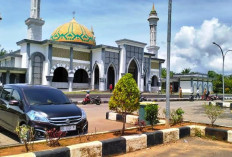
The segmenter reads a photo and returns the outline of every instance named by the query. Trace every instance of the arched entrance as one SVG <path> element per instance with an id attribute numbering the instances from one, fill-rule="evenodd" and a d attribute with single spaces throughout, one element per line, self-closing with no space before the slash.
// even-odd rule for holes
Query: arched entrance
<path id="1" fill-rule="evenodd" d="M 94 71 L 94 89 L 99 89 L 99 68 L 97 64 Z"/>
<path id="2" fill-rule="evenodd" d="M 53 77 L 52 82 L 68 82 L 68 73 L 66 69 L 62 67 L 57 67 L 59 68 L 55 69 Z"/>
<path id="3" fill-rule="evenodd" d="M 88 76 L 87 72 L 83 69 L 79 69 L 75 72 L 74 77 L 74 78 L 73 82 L 76 83 L 88 83 Z"/>
<path id="4" fill-rule="evenodd" d="M 135 79 L 136 83 L 138 83 L 138 70 L 137 65 L 135 61 L 136 60 L 132 60 L 130 64 L 128 69 L 128 73 L 131 73 L 132 74 L 134 79 Z"/>
<path id="5" fill-rule="evenodd" d="M 157 76 L 153 76 L 151 82 L 151 86 L 153 87 L 158 86 L 158 80 Z"/>
<path id="6" fill-rule="evenodd" d="M 112 84 L 114 90 L 115 80 L 115 71 L 112 65 L 108 68 L 107 79 L 107 89 L 109 89 L 109 85 Z"/>

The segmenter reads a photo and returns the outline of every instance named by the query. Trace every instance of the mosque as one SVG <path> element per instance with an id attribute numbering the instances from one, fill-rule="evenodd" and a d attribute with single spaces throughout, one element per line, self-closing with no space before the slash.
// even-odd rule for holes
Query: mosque
<path id="1" fill-rule="evenodd" d="M 62 89 L 67 89 L 70 91 L 78 89 L 96 89 L 100 91 L 104 91 L 108 89 L 110 84 L 114 86 L 125 73 L 131 73 L 136 81 L 140 91 L 158 91 L 161 87 L 161 66 L 164 60 L 157 57 L 159 48 L 156 44 L 156 35 L 158 18 L 157 13 L 153 5 L 148 18 L 150 33 L 150 45 L 146 47 L 147 44 L 142 42 L 128 39 L 124 39 L 116 40 L 117 47 L 105 45 L 96 45 L 96 43 L 93 29 L 89 29 L 83 25 L 78 23 L 74 17 L 71 21 L 60 26 L 51 34 L 51 38 L 47 40 L 42 40 L 42 28 L 45 22 L 40 16 L 40 0 L 31 0 L 30 17 L 24 22 L 27 26 L 27 38 L 17 42 L 20 49 L 16 51 L 0 57 L 0 80 L 2 84 L 15 83 L 22 83 L 48 85 Z"/>

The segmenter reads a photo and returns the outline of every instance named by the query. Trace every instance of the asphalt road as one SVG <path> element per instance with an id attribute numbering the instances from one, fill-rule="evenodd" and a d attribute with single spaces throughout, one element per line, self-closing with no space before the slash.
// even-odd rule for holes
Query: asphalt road
<path id="1" fill-rule="evenodd" d="M 96 132 L 108 131 L 109 130 L 121 129 L 122 128 L 122 124 L 123 123 L 114 121 L 106 120 L 106 112 L 109 111 L 108 106 L 108 104 L 102 104 L 98 106 L 96 105 L 92 105 L 88 104 L 90 105 L 77 105 L 82 108 L 86 111 L 86 112 L 89 123 L 89 133 L 94 133 L 96 128 Z M 196 101 L 192 102 L 186 101 L 178 101 L 174 102 L 170 102 L 171 109 L 176 109 L 180 107 L 185 111 L 184 118 L 186 120 L 194 121 L 195 122 L 210 123 L 209 119 L 207 117 L 204 113 L 202 105 L 205 102 L 201 101 Z M 14 140 L 17 138 L 12 134 L 4 130 L 0 130 L 0 146 L 12 144 L 14 144 L 18 142 Z M 218 119 L 215 124 L 228 126 L 232 126 L 232 114 L 230 110 L 228 109 L 224 109 L 224 113 L 221 118 Z M 164 117 L 163 110 L 164 107 L 165 109 L 165 102 L 158 102 L 158 103 L 160 107 L 159 114 L 160 117 Z M 127 127 L 134 126 L 132 125 L 127 125 Z"/>

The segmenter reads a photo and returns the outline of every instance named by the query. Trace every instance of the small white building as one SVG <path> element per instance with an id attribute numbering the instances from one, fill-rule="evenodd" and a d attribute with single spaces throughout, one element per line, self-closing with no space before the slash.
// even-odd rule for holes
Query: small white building
<path id="1" fill-rule="evenodd" d="M 178 92 L 179 91 L 179 87 L 181 87 L 183 93 L 192 93 L 196 94 L 197 88 L 199 89 L 199 93 L 202 94 L 203 94 L 204 90 L 205 89 L 211 93 L 213 90 L 213 86 L 212 82 L 213 78 L 208 77 L 208 75 L 207 74 L 195 73 L 193 74 L 176 74 L 171 78 L 170 79 L 170 83 L 172 87 L 172 91 L 174 92 Z M 162 79 L 162 82 L 165 82 L 165 79 Z"/>

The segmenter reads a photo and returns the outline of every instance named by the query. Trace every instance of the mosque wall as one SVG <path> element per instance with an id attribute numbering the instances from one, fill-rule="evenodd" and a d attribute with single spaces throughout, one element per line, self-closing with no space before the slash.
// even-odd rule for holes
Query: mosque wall
<path id="1" fill-rule="evenodd" d="M 115 74 L 118 74 L 119 66 L 119 53 L 106 51 L 103 51 L 102 54 L 102 58 L 104 62 L 104 72 L 107 76 L 107 71 L 110 65 L 113 64 L 113 66 L 117 69 L 115 69 L 117 73 Z"/>
<path id="2" fill-rule="evenodd" d="M 73 59 L 86 61 L 90 61 L 90 53 L 77 51 L 73 51 Z"/>
<path id="3" fill-rule="evenodd" d="M 21 68 L 27 68 L 28 61 L 27 52 L 27 44 L 25 43 L 21 45 L 20 54 L 21 56 L 22 54 L 22 61 Z"/>
<path id="4" fill-rule="evenodd" d="M 139 63 L 139 65 L 137 66 L 141 66 L 137 68 L 139 69 L 137 70 L 142 69 L 141 65 L 142 67 L 143 55 L 144 49 L 139 47 L 127 45 L 125 45 L 126 51 L 126 65 L 128 65 L 132 58 L 136 58 Z M 124 70 L 126 71 L 129 69 Z M 127 69 L 127 66 L 126 67 Z"/>
<path id="5" fill-rule="evenodd" d="M 45 58 L 46 61 L 48 58 L 48 56 L 47 58 L 48 54 L 46 50 L 47 46 L 43 46 L 39 44 L 36 44 L 30 43 L 30 55 L 31 55 L 36 52 L 39 52 L 43 54 Z"/>

